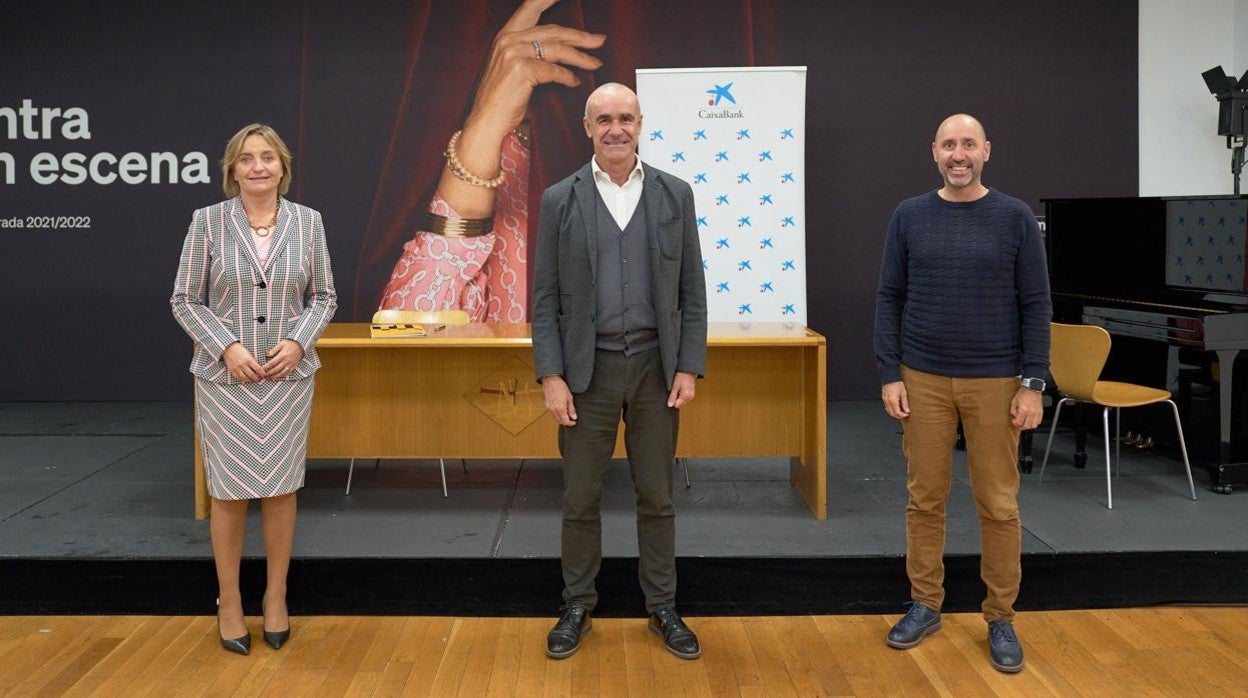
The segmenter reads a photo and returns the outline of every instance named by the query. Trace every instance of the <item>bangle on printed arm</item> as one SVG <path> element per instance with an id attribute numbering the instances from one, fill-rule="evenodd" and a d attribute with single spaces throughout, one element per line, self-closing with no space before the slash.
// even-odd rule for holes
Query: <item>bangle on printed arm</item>
<path id="1" fill-rule="evenodd" d="M 425 221 L 422 229 L 439 236 L 455 238 L 469 238 L 483 236 L 493 232 L 493 217 L 475 219 L 453 218 L 430 212 L 425 215 Z"/>

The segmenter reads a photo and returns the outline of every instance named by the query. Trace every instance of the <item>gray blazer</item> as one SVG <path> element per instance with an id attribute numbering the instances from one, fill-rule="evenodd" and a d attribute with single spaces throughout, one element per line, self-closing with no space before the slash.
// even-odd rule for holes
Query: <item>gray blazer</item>
<path id="1" fill-rule="evenodd" d="M 596 187 L 590 163 L 546 190 L 541 199 L 531 310 L 535 376 L 561 375 L 574 393 L 586 391 L 592 378 L 596 335 L 596 312 L 597 240 Z M 653 286 L 652 293 L 663 369 L 669 390 L 677 371 L 704 376 L 706 360 L 707 313 L 705 283 L 692 191 L 687 182 L 643 163 L 644 173 L 643 193 Z"/>
<path id="2" fill-rule="evenodd" d="M 336 297 L 321 215 L 316 210 L 282 199 L 266 265 L 260 265 L 245 212 L 238 197 L 195 211 L 185 240 L 171 298 L 172 314 L 195 343 L 190 373 L 213 383 L 235 383 L 221 358 L 226 346 L 238 340 L 262 366 L 268 361 L 264 354 L 282 339 L 293 339 L 303 347 L 304 357 L 285 380 L 309 378 L 321 366 L 314 344 L 336 311 Z"/>

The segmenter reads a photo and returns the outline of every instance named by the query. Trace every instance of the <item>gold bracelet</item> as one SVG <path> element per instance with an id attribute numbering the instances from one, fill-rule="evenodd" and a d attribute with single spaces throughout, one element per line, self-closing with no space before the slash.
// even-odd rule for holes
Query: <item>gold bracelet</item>
<path id="1" fill-rule="evenodd" d="M 455 132 L 451 137 L 444 155 L 451 171 L 456 177 L 470 184 L 490 189 L 496 188 L 503 183 L 505 175 L 502 171 L 495 177 L 491 179 L 486 179 L 467 170 L 458 159 L 456 153 L 456 146 L 458 139 L 462 133 L 462 129 Z"/>
<path id="2" fill-rule="evenodd" d="M 482 236 L 493 232 L 493 217 L 474 219 L 451 218 L 433 213 L 427 213 L 423 229 L 436 235 L 454 238 L 469 238 Z"/>

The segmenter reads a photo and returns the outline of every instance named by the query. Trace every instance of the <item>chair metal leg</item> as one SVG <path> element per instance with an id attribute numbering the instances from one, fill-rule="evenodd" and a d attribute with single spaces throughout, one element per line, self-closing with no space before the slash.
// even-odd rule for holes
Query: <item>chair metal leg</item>
<path id="1" fill-rule="evenodd" d="M 444 461 L 445 460 L 441 458 L 439 459 L 442 483 L 442 486 L 444 498 L 448 497 L 447 485 Z"/>
<path id="2" fill-rule="evenodd" d="M 1179 437 L 1182 455 L 1191 494 L 1192 501 L 1196 501 L 1196 497 L 1194 487 L 1187 450 L 1186 449 L 1184 435 L 1179 417 L 1179 413 L 1176 404 L 1171 400 L 1165 400 L 1171 407 L 1175 418 L 1176 428 Z"/>
<path id="3" fill-rule="evenodd" d="M 1056 405 L 1049 436 L 1047 442 L 1039 479 L 1043 483 L 1045 469 L 1047 462 L 1063 404 L 1074 401 L 1069 398 L 1061 398 Z"/>
<path id="4" fill-rule="evenodd" d="M 354 465 L 356 458 L 351 458 L 350 463 L 348 477 L 345 494 L 350 496 Z M 375 474 L 379 466 L 381 459 L 374 459 L 373 473 Z"/>
<path id="5" fill-rule="evenodd" d="M 686 488 L 691 488 L 691 483 L 687 458 L 679 458 L 679 456 L 676 460 L 683 465 Z"/>
<path id="6" fill-rule="evenodd" d="M 1109 427 L 1109 412 L 1111 408 L 1105 407 L 1102 412 L 1103 430 L 1103 434 L 1105 441 L 1106 467 L 1107 501 L 1107 508 L 1112 510 L 1112 484 L 1110 454 Z"/>
<path id="7" fill-rule="evenodd" d="M 1115 450 L 1114 475 L 1118 476 L 1120 472 L 1121 455 L 1120 451 L 1121 445 L 1121 433 L 1120 429 L 1121 415 L 1121 408 L 1115 408 Z"/>

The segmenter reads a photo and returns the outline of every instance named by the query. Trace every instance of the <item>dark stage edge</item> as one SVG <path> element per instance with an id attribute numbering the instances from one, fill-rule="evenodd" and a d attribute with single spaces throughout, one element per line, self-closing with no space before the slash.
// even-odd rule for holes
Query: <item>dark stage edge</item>
<path id="1" fill-rule="evenodd" d="M 556 559 L 311 559 L 292 560 L 288 601 L 293 615 L 552 616 L 560 605 L 561 575 Z M 836 558 L 679 558 L 678 608 L 685 614 L 699 616 L 807 615 L 901 613 L 909 596 L 903 556 Z M 1023 583 L 1016 610 L 1027 611 L 1178 605 L 1238 605 L 1248 603 L 1248 551 L 1024 554 Z M 215 571 L 210 559 L 0 559 L 0 615 L 208 615 L 214 613 Z M 603 560 L 596 615 L 607 617 L 642 617 L 645 609 L 636 578 L 636 558 Z M 946 612 L 978 612 L 985 591 L 978 572 L 979 556 L 946 557 Z M 264 560 L 245 559 L 242 572 L 247 613 L 257 615 L 264 584 Z"/>

